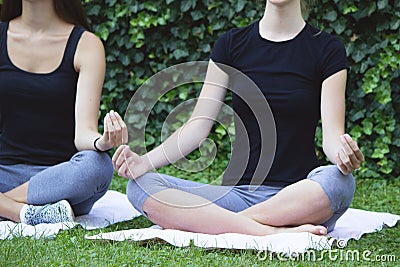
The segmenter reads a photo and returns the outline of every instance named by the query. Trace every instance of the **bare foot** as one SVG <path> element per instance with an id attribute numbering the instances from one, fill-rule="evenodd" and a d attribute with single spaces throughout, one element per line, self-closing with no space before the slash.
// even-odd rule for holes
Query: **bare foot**
<path id="1" fill-rule="evenodd" d="M 327 230 L 324 226 L 318 225 L 317 226 L 310 224 L 306 224 L 295 227 L 277 227 L 276 229 L 277 233 L 291 233 L 308 232 L 317 235 L 325 235 L 327 234 Z"/>

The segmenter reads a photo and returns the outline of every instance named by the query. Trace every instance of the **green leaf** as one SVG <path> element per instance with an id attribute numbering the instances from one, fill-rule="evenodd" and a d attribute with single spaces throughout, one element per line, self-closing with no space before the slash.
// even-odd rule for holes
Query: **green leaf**
<path id="1" fill-rule="evenodd" d="M 184 57 L 187 57 L 189 55 L 188 51 L 180 49 L 176 49 L 173 53 L 173 54 L 175 58 L 176 59 L 180 59 Z"/>
<path id="2" fill-rule="evenodd" d="M 376 96 L 377 101 L 383 105 L 385 105 L 390 102 L 391 102 L 392 98 L 391 97 L 391 89 L 390 84 L 386 81 L 384 82 L 382 82 L 377 91 Z"/>
<path id="3" fill-rule="evenodd" d="M 107 40 L 109 35 L 109 31 L 107 25 L 105 24 L 101 24 L 97 30 L 97 34 L 101 39 L 105 41 Z"/>
<path id="4" fill-rule="evenodd" d="M 181 12 L 186 12 L 190 9 L 195 7 L 196 5 L 196 0 L 182 0 L 181 3 Z"/>
<path id="5" fill-rule="evenodd" d="M 378 9 L 380 10 L 386 8 L 388 4 L 388 0 L 379 0 L 377 4 Z"/>
<path id="6" fill-rule="evenodd" d="M 337 18 L 337 12 L 333 10 L 332 10 L 328 12 L 323 16 L 324 19 L 332 22 L 336 20 Z"/>
<path id="7" fill-rule="evenodd" d="M 362 122 L 363 128 L 363 132 L 368 135 L 371 135 L 372 133 L 373 126 L 374 126 L 372 122 L 368 120 L 368 118 Z"/>
<path id="8" fill-rule="evenodd" d="M 198 10 L 195 10 L 190 13 L 193 20 L 194 21 L 196 21 L 202 19 L 204 16 L 203 12 L 202 12 Z"/>
<path id="9" fill-rule="evenodd" d="M 340 35 L 345 31 L 346 27 L 346 22 L 343 18 L 343 20 L 335 20 L 332 24 L 331 22 L 331 27 L 333 28 L 337 35 Z"/>
<path id="10" fill-rule="evenodd" d="M 344 15 L 351 13 L 357 12 L 358 10 L 357 6 L 354 5 L 354 3 L 345 3 L 344 10 L 343 9 L 343 14 L 346 14 Z"/>
<path id="11" fill-rule="evenodd" d="M 215 130 L 215 132 L 221 136 L 225 136 L 227 133 L 225 129 L 222 125 L 219 125 Z"/>
<path id="12" fill-rule="evenodd" d="M 242 11 L 245 6 L 247 2 L 248 1 L 242 0 L 238 0 L 236 6 L 236 12 L 238 12 Z"/>
<path id="13" fill-rule="evenodd" d="M 365 51 L 359 50 L 355 50 L 357 51 L 353 51 L 355 52 L 351 55 L 353 59 L 355 62 L 356 63 L 360 62 L 366 55 Z"/>
<path id="14" fill-rule="evenodd" d="M 185 90 L 180 90 L 179 94 L 179 98 L 183 100 L 186 100 L 188 97 L 188 90 L 184 89 Z"/>

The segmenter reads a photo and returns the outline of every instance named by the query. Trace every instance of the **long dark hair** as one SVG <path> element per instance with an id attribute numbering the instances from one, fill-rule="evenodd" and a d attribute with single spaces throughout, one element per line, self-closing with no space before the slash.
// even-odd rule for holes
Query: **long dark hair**
<path id="1" fill-rule="evenodd" d="M 82 26 L 89 30 L 92 29 L 91 28 L 87 20 L 86 14 L 81 2 L 81 0 L 53 0 L 54 5 L 56 13 L 61 19 L 69 23 Z M 22 14 L 22 0 L 3 0 L 3 4 L 1 6 L 1 21 L 8 21 L 14 19 Z"/>

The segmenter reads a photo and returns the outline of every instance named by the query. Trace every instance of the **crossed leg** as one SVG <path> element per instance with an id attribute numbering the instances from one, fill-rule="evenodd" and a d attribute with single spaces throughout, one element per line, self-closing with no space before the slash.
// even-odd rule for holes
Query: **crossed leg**
<path id="1" fill-rule="evenodd" d="M 326 228 L 322 226 L 317 226 L 307 223 L 305 218 L 302 218 L 303 224 L 289 224 L 293 227 L 282 227 L 287 224 L 278 225 L 281 227 L 272 226 L 260 221 L 258 221 L 247 215 L 246 212 L 236 213 L 220 207 L 199 196 L 175 189 L 166 189 L 153 195 L 146 200 L 143 205 L 143 210 L 151 221 L 159 225 L 164 228 L 181 230 L 211 234 L 233 233 L 237 233 L 261 236 L 283 232 L 308 232 L 320 235 L 326 234 Z M 279 206 L 283 207 L 284 203 Z M 291 209 L 287 209 L 289 213 Z"/>
<path id="2" fill-rule="evenodd" d="M 4 193 L 4 195 L 13 200 L 16 202 L 23 203 L 27 203 L 27 198 L 28 192 L 29 182 L 27 182 L 9 191 Z"/>
<path id="3" fill-rule="evenodd" d="M 276 188 L 261 189 L 256 192 L 249 192 L 247 187 L 243 188 L 206 185 L 165 175 L 153 173 L 148 173 L 137 179 L 129 181 L 127 189 L 128 198 L 134 207 L 145 215 L 153 222 L 165 228 L 213 234 L 217 234 L 229 232 L 256 235 L 265 235 L 280 232 L 311 232 L 315 234 L 326 234 L 327 229 L 319 224 L 326 221 L 332 214 L 328 198 L 318 183 L 311 180 L 304 180 L 289 186 L 283 190 Z M 259 204 L 253 204 L 263 201 Z"/>
<path id="4" fill-rule="evenodd" d="M 279 227 L 284 226 L 293 226 L 307 224 L 313 224 L 318 225 L 328 220 L 333 214 L 330 205 L 329 199 L 319 184 L 313 180 L 305 179 L 284 188 L 272 198 L 248 208 L 239 213 L 262 224 Z"/>
<path id="5" fill-rule="evenodd" d="M 0 215 L 1 213 L 3 218 L 4 217 L 12 220 L 19 223 L 20 219 L 19 214 L 24 204 L 16 201 L 13 199 L 8 197 L 4 194 L 0 192 Z"/>
<path id="6" fill-rule="evenodd" d="M 343 175 L 335 165 L 318 167 L 310 172 L 307 178 L 284 188 L 275 188 L 271 195 L 270 187 L 265 191 L 252 192 L 236 190 L 231 187 L 205 185 L 160 174 L 149 173 L 128 182 L 127 195 L 129 200 L 134 207 L 145 215 L 153 222 L 165 228 L 213 234 L 229 233 L 227 232 L 255 235 L 264 235 L 282 232 L 309 232 L 320 235 L 327 234 L 327 226 L 331 230 L 337 220 L 347 209 L 350 205 L 355 192 L 355 183 L 353 175 Z M 245 194 L 254 200 L 249 201 Z M 215 198 L 216 194 L 222 196 Z M 240 197 L 235 193 L 239 193 Z"/>
<path id="7" fill-rule="evenodd" d="M 16 222 L 20 221 L 20 213 L 24 204 L 43 205 L 56 202 L 65 199 L 69 201 L 76 215 L 80 215 L 88 213 L 95 202 L 106 193 L 112 178 L 113 170 L 110 157 L 104 153 L 99 153 L 92 151 L 84 151 L 76 153 L 71 160 L 51 167 L 23 165 L 13 166 L 2 166 L 4 170 L 0 175 L 4 180 L 10 183 L 0 184 L 0 204 L 0 216 L 10 219 Z M 20 182 L 20 185 L 15 186 L 16 181 Z"/>

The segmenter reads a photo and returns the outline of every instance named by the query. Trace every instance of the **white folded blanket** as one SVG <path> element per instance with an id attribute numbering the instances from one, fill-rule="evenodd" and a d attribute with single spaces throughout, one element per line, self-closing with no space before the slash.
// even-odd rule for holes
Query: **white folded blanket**
<path id="1" fill-rule="evenodd" d="M 193 233 L 176 230 L 163 230 L 156 226 L 151 228 L 126 230 L 100 234 L 86 237 L 91 240 L 110 240 L 121 241 L 125 240 L 138 241 L 159 238 L 175 246 L 188 246 L 191 242 L 198 247 L 213 248 L 252 249 L 289 253 L 301 253 L 309 249 L 314 249 L 318 250 L 331 248 L 334 239 L 341 240 L 342 246 L 350 239 L 358 239 L 364 234 L 381 230 L 383 226 L 393 227 L 400 220 L 400 216 L 388 213 L 374 212 L 355 209 L 349 209 L 337 222 L 335 229 L 327 237 L 304 233 L 286 233 L 260 237 L 230 233 L 218 235 L 212 235 Z M 75 223 L 43 224 L 34 226 L 6 221 L 0 222 L 0 239 L 9 239 L 20 236 L 30 236 L 34 238 L 45 238 L 54 237 L 59 231 L 74 227 L 78 224 L 87 229 L 103 228 L 115 223 L 129 220 L 141 215 L 131 206 L 125 194 L 114 191 L 108 191 L 94 206 L 89 214 L 78 217 Z"/>
<path id="2" fill-rule="evenodd" d="M 35 226 L 31 226 L 26 224 L 7 221 L 0 221 L 0 239 L 10 239 L 14 237 L 27 236 L 34 238 L 52 238 L 61 230 L 69 229 L 79 225 L 89 230 L 103 228 L 116 223 L 130 220 L 141 215 L 139 212 L 134 209 L 127 199 L 126 195 L 115 191 L 109 190 L 100 200 L 95 203 L 89 214 L 77 217 L 75 222 L 51 224 L 40 224 Z"/>

